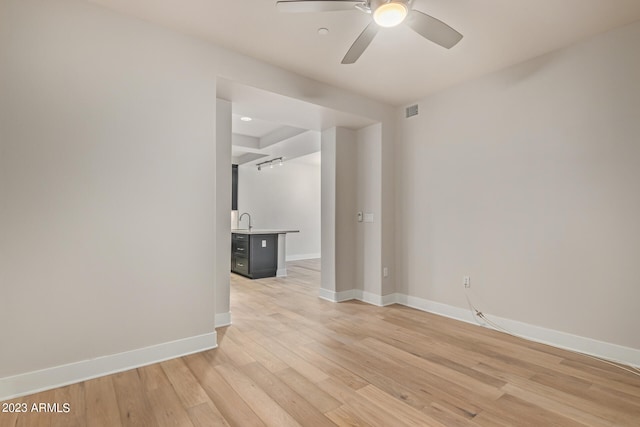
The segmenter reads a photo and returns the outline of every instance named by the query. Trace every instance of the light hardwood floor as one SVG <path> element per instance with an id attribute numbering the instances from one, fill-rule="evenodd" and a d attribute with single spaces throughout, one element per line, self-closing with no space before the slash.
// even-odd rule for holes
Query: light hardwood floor
<path id="1" fill-rule="evenodd" d="M 318 299 L 319 261 L 301 261 L 288 264 L 289 277 L 251 281 L 232 274 L 231 306 L 234 325 L 218 330 L 220 348 L 17 399 L 12 402 L 70 402 L 70 414 L 0 414 L 0 426 L 152 426 L 156 425 L 309 426 L 351 425 L 364 426 L 640 426 L 640 377 L 577 354 L 526 341 L 497 332 L 399 306 L 377 307 L 354 301 L 337 304 Z"/>

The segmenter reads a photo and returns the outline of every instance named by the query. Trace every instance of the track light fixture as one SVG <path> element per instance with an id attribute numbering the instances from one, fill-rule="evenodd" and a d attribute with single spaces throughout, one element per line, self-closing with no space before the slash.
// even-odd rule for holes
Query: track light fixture
<path id="1" fill-rule="evenodd" d="M 278 157 L 273 159 L 262 162 L 257 164 L 257 167 L 258 171 L 261 171 L 263 166 L 268 165 L 272 169 L 274 164 L 278 164 L 280 166 L 284 165 L 283 164 L 283 157 Z"/>

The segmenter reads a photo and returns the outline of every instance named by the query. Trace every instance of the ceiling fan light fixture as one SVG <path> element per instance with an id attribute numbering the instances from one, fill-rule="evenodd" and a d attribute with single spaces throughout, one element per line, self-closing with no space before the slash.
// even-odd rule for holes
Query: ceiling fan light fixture
<path id="1" fill-rule="evenodd" d="M 374 20 L 380 27 L 393 27 L 398 25 L 404 21 L 408 13 L 406 2 L 402 1 L 395 1 L 391 0 L 391 1 L 380 3 L 375 9 L 373 13 Z"/>

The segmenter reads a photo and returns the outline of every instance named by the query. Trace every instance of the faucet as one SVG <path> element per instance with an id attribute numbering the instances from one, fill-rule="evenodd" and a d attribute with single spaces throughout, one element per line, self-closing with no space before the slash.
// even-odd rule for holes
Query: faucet
<path id="1" fill-rule="evenodd" d="M 239 222 L 241 221 L 243 216 L 246 215 L 248 216 L 248 227 L 249 231 L 251 230 L 252 226 L 251 221 L 251 217 L 249 213 L 245 212 L 246 213 L 242 213 L 239 218 L 238 221 Z"/>

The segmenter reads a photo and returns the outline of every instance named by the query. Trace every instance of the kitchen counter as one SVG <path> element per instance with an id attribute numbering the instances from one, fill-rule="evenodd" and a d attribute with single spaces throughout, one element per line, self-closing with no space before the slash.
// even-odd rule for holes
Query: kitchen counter
<path id="1" fill-rule="evenodd" d="M 252 228 L 251 230 L 247 229 L 231 229 L 231 233 L 242 234 L 277 234 L 296 233 L 300 230 L 286 229 L 260 229 Z"/>
<path id="2" fill-rule="evenodd" d="M 276 277 L 287 277 L 286 262 L 286 234 L 291 233 L 298 233 L 300 230 L 286 229 L 259 229 L 253 228 L 251 229 L 231 229 L 231 234 L 240 234 L 253 236 L 256 235 L 277 235 L 277 264 Z"/>

